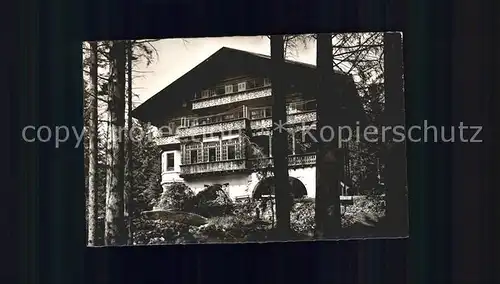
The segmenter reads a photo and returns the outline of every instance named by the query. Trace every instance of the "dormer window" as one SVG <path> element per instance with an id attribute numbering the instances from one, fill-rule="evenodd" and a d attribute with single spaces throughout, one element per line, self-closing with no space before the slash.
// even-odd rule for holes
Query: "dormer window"
<path id="1" fill-rule="evenodd" d="M 228 94 L 233 93 L 233 85 L 226 85 L 225 88 L 225 94 Z"/>
<path id="2" fill-rule="evenodd" d="M 245 91 L 246 89 L 246 82 L 240 82 L 242 83 L 238 83 L 238 92 Z"/>

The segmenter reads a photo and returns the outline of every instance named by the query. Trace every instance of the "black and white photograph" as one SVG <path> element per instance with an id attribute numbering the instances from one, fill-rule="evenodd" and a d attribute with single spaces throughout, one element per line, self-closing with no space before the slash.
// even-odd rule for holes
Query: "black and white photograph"
<path id="1" fill-rule="evenodd" d="M 84 144 L 87 246 L 157 245 L 337 240 L 376 238 L 404 238 L 409 236 L 408 195 L 406 145 L 408 139 L 420 139 L 416 130 L 407 138 L 405 120 L 403 52 L 403 32 L 385 32 L 244 36 L 197 38 L 121 40 L 82 42 L 84 104 Z"/>

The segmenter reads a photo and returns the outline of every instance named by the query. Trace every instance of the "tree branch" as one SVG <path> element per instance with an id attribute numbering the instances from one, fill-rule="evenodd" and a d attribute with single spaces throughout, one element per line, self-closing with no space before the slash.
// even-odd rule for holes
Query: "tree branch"
<path id="1" fill-rule="evenodd" d="M 106 78 L 99 75 L 97 75 L 99 79 L 100 79 L 104 80 L 109 81 L 110 78 Z M 90 71 L 85 69 L 83 69 L 83 72 L 89 74 L 90 74 Z"/>

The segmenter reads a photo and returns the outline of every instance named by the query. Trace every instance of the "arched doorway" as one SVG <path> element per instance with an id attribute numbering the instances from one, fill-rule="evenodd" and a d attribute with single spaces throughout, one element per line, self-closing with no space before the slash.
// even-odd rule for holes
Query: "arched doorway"
<path id="1" fill-rule="evenodd" d="M 252 197 L 255 199 L 259 199 L 263 197 L 263 196 L 267 196 L 274 195 L 275 191 L 274 190 L 274 177 L 269 177 L 260 181 L 256 186 L 253 193 Z M 298 179 L 293 177 L 289 177 L 289 182 L 291 186 L 294 198 L 301 198 L 307 196 L 307 190 L 304 184 Z"/>

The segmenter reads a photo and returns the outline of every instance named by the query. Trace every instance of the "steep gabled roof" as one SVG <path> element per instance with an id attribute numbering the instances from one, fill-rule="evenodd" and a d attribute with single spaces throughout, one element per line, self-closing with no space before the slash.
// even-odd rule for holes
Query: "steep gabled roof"
<path id="1" fill-rule="evenodd" d="M 271 65 L 271 57 L 266 55 L 225 47 L 223 47 L 176 80 L 143 103 L 132 111 L 132 116 L 142 121 L 147 121 L 152 122 L 158 119 L 167 112 L 180 106 L 191 98 L 194 93 L 216 78 L 221 74 L 230 74 L 237 71 L 254 72 L 264 75 L 268 75 Z M 315 65 L 289 60 L 285 60 L 287 67 L 287 72 L 289 71 L 293 74 L 299 74 L 298 78 L 305 79 L 300 75 L 304 74 L 313 75 L 312 71 L 316 69 Z M 336 72 L 336 75 L 343 78 L 345 83 L 343 87 L 349 88 L 351 77 Z M 353 95 L 357 98 L 352 97 L 348 99 L 357 105 L 360 101 L 354 88 Z"/>

